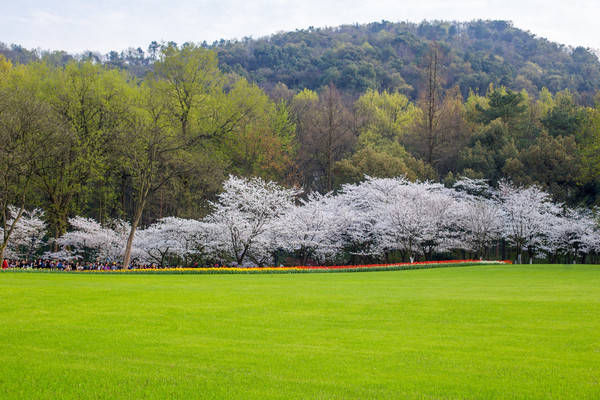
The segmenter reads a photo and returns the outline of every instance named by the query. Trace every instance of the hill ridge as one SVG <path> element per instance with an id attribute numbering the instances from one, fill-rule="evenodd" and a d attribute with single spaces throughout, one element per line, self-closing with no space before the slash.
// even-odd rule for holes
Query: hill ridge
<path id="1" fill-rule="evenodd" d="M 533 96 L 544 86 L 554 93 L 567 89 L 578 94 L 577 101 L 591 105 L 594 94 L 600 89 L 600 62 L 597 51 L 579 46 L 574 47 L 554 42 L 514 26 L 510 21 L 498 20 L 394 22 L 382 21 L 363 24 L 346 24 L 330 27 L 312 27 L 280 32 L 258 38 L 222 39 L 211 44 L 202 41 L 203 46 L 218 52 L 221 67 L 225 72 L 236 73 L 258 84 L 269 91 L 281 82 L 291 89 L 317 89 L 332 82 L 342 91 L 360 93 L 367 89 L 399 91 L 414 99 L 419 97 L 419 87 L 423 74 L 423 58 L 433 42 L 438 45 L 443 56 L 441 64 L 444 69 L 445 89 L 458 85 L 464 97 L 471 90 L 484 95 L 491 84 L 517 90 L 526 90 Z M 112 51 L 104 55 L 92 52 L 74 55 L 61 51 L 28 50 L 18 45 L 7 45 L 0 42 L 0 53 L 14 62 L 26 63 L 42 58 L 54 64 L 63 64 L 73 59 L 90 58 L 114 67 L 126 69 L 140 78 L 150 69 L 161 43 L 153 41 L 146 50 L 131 48 L 120 52 Z"/>

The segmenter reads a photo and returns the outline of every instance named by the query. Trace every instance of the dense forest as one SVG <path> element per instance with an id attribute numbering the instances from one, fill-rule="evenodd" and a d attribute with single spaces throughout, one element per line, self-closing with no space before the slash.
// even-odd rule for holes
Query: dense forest
<path id="1" fill-rule="evenodd" d="M 441 87 L 448 89 L 458 86 L 463 96 L 467 97 L 470 91 L 484 95 L 491 84 L 506 87 L 516 91 L 526 90 L 533 95 L 544 87 L 553 92 L 568 89 L 579 94 L 582 101 L 589 102 L 600 86 L 600 64 L 594 54 L 583 48 L 570 49 L 537 37 L 504 21 L 479 21 L 468 23 L 444 22 L 397 23 L 383 22 L 364 25 L 351 25 L 328 29 L 311 29 L 278 34 L 260 40 L 222 41 L 212 46 L 218 51 L 221 63 L 226 71 L 234 71 L 268 88 L 279 81 L 294 89 L 317 89 L 332 82 L 341 90 L 360 94 L 368 89 L 398 91 L 416 100 L 422 88 L 422 76 L 427 63 L 428 52 L 432 43 L 438 44 L 444 79 Z"/>
<path id="2" fill-rule="evenodd" d="M 221 40 L 210 44 L 203 42 L 200 46 L 217 52 L 221 69 L 225 72 L 233 72 L 259 85 L 269 91 L 280 82 L 296 91 L 307 88 L 315 91 L 332 82 L 340 91 L 358 95 L 368 89 L 398 91 L 415 101 L 423 88 L 422 79 L 430 47 L 433 42 L 439 47 L 443 75 L 442 88 L 448 89 L 458 86 L 465 99 L 471 91 L 484 96 L 490 85 L 503 86 L 515 91 L 525 90 L 534 97 L 544 87 L 554 93 L 567 89 L 574 93 L 578 102 L 592 106 L 594 96 L 600 87 L 600 62 L 593 52 L 582 47 L 573 48 L 552 42 L 517 28 L 507 21 L 451 22 L 437 21 L 416 23 L 383 21 L 362 25 L 345 25 L 333 28 L 311 28 L 282 33 L 259 39 Z M 146 50 L 135 48 L 103 54 L 90 51 L 76 55 L 60 51 L 29 50 L 14 44 L 9 46 L 0 42 L 0 53 L 15 64 L 44 60 L 54 65 L 64 65 L 73 60 L 91 60 L 115 68 L 127 70 L 138 78 L 145 76 L 159 56 L 162 43 L 153 41 Z"/>
<path id="3" fill-rule="evenodd" d="M 505 178 L 517 185 L 536 185 L 569 206 L 596 206 L 600 200 L 600 61 L 588 49 L 563 47 L 499 21 L 478 21 L 469 23 L 434 22 L 417 24 L 387 22 L 280 33 L 264 39 L 194 44 L 152 43 L 147 50 L 131 49 L 120 53 L 71 55 L 63 52 L 31 51 L 15 45 L 0 45 L 0 215 L 3 233 L 10 231 L 11 210 L 43 209 L 52 237 L 59 238 L 68 228 L 68 219 L 75 215 L 94 218 L 102 224 L 119 217 L 142 227 L 168 215 L 197 219 L 207 214 L 228 175 L 257 176 L 311 192 L 335 192 L 341 185 L 375 177 L 405 177 L 412 181 L 437 181 L 451 187 L 460 177 L 488 179 L 494 187 Z"/>

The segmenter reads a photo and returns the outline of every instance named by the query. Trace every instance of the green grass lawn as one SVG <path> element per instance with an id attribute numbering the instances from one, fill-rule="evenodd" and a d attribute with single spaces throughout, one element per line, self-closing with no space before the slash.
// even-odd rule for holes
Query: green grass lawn
<path id="1" fill-rule="evenodd" d="M 137 398 L 370 399 L 600 399 L 600 266 L 516 266 L 506 265 L 363 273 L 247 275 L 103 275 L 28 273 L 0 273 L 0 398 L 51 398 Z"/>

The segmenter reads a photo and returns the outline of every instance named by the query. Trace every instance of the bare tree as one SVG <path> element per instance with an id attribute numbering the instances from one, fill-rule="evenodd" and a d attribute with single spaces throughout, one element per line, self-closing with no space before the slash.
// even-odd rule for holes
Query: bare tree
<path id="1" fill-rule="evenodd" d="M 334 166 L 351 148 L 355 138 L 352 129 L 352 116 L 334 85 L 330 84 L 323 91 L 319 97 L 318 101 L 308 102 L 303 106 L 298 125 L 299 131 L 298 137 L 300 145 L 298 157 L 300 169 L 303 176 L 305 187 L 325 192 L 333 190 L 335 180 L 334 171 Z"/>
<path id="2" fill-rule="evenodd" d="M 435 44 L 430 47 L 428 58 L 428 62 L 426 70 L 426 86 L 425 97 L 423 106 L 425 113 L 425 130 L 427 149 L 426 161 L 431 164 L 433 160 L 433 154 L 438 142 L 437 133 L 438 129 L 438 120 L 440 97 L 439 67 L 438 63 L 439 59 L 439 47 Z"/>

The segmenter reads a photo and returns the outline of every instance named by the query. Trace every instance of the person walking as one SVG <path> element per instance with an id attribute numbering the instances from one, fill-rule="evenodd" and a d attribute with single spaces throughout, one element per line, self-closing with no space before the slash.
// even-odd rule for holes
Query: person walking
<path id="1" fill-rule="evenodd" d="M 3 270 L 8 268 L 8 263 L 6 259 L 4 259 L 2 264 L 2 268 Z"/>

